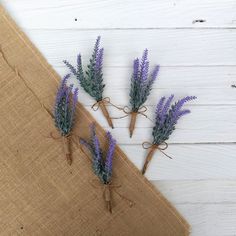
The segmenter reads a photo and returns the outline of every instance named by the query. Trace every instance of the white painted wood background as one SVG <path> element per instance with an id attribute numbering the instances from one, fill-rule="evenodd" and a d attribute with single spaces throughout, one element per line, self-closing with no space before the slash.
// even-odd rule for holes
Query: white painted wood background
<path id="1" fill-rule="evenodd" d="M 158 97 L 175 93 L 177 97 L 188 95 L 195 95 L 199 98 L 188 106 L 193 112 L 181 120 L 176 131 L 169 141 L 170 145 L 167 151 L 174 159 L 170 160 L 164 157 L 161 153 L 157 153 L 148 171 L 147 176 L 179 210 L 192 226 L 192 236 L 236 236 L 236 90 L 230 86 L 236 82 L 236 0 L 128 0 L 124 1 L 114 0 L 42 0 L 38 1 L 28 0 L 0 0 L 17 22 L 45 56 L 51 65 L 62 75 L 67 71 L 62 62 L 63 58 L 75 62 L 76 53 L 81 52 L 86 61 L 91 52 L 95 39 L 98 35 L 102 35 L 102 44 L 105 48 L 104 76 L 107 85 L 105 95 L 110 96 L 113 102 L 120 105 L 128 104 L 129 81 L 132 68 L 132 61 L 135 57 L 140 56 L 144 48 L 149 48 L 151 65 L 160 64 L 161 68 L 159 78 L 147 103 L 151 118 Z M 136 165 L 140 169 L 146 153 L 139 144 L 145 140 L 151 140 L 151 122 L 139 116 L 136 130 L 132 140 L 128 139 L 128 119 L 114 121 L 116 129 L 112 131 L 122 148 Z M 93 102 L 82 90 L 78 99 L 91 111 L 90 107 Z M 106 123 L 100 112 L 94 113 L 104 128 L 108 128 Z M 114 116 L 119 115 L 116 111 L 110 110 Z"/>

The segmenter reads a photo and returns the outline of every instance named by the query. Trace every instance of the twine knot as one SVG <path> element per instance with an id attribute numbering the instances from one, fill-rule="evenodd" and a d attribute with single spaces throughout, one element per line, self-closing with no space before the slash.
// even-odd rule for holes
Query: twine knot
<path id="1" fill-rule="evenodd" d="M 163 151 L 166 150 L 168 148 L 168 144 L 165 141 L 159 144 L 152 143 L 147 141 L 143 142 L 142 145 L 143 149 L 152 149 L 156 150 L 156 149 L 160 151 L 162 153 L 167 157 L 171 159 L 174 159 L 170 156 L 168 155 Z"/>
<path id="2" fill-rule="evenodd" d="M 103 197 L 106 204 L 106 206 L 109 212 L 112 213 L 112 196 L 111 191 L 115 192 L 121 199 L 127 201 L 129 205 L 130 208 L 134 206 L 135 203 L 131 200 L 123 195 L 117 191 L 117 188 L 119 188 L 122 186 L 119 184 L 113 184 L 111 180 L 109 183 L 103 184 Z M 90 183 L 94 188 L 98 188 L 101 183 L 99 181 L 99 186 L 98 184 L 98 180 L 96 179 L 92 179 L 94 180 L 89 181 Z M 96 180 L 96 184 L 95 182 Z"/>
<path id="3" fill-rule="evenodd" d="M 110 97 L 104 97 L 106 98 L 102 98 L 101 100 L 95 102 L 91 107 L 94 111 L 97 111 L 100 107 L 102 102 L 103 103 L 110 104 L 116 107 L 115 105 L 110 102 Z"/>

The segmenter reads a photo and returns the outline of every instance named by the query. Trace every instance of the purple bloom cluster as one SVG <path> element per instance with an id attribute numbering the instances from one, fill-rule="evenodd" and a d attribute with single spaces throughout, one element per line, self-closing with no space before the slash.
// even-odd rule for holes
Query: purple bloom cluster
<path id="1" fill-rule="evenodd" d="M 93 122 L 90 126 L 91 141 L 89 142 L 85 141 L 84 139 L 80 139 L 80 143 L 89 149 L 92 155 L 92 159 L 93 165 L 92 163 L 94 173 L 97 175 L 104 184 L 108 184 L 110 181 L 112 174 L 112 166 L 114 153 L 116 142 L 116 141 L 112 136 L 110 132 L 107 132 L 106 137 L 107 135 L 108 145 L 108 150 L 106 156 L 106 158 L 104 158 L 104 154 L 101 149 L 99 140 L 96 134 L 95 125 Z"/>
<path id="2" fill-rule="evenodd" d="M 189 113 L 190 113 L 190 109 L 182 109 L 185 103 L 195 99 L 197 98 L 194 96 L 187 96 L 179 100 L 175 103 L 172 106 L 171 104 L 174 98 L 174 95 L 172 95 L 168 98 L 162 97 L 159 101 L 156 108 L 156 120 L 155 125 L 153 129 L 153 139 L 154 137 L 153 143 L 158 145 L 164 142 L 168 139 L 171 134 L 175 129 L 175 126 L 180 117 Z"/>
<path id="3" fill-rule="evenodd" d="M 107 137 L 109 141 L 109 145 L 106 158 L 105 167 L 106 172 L 109 178 L 112 174 L 112 165 L 114 152 L 116 144 L 116 140 L 114 139 L 113 138 L 110 132 L 107 132 Z"/>
<path id="4" fill-rule="evenodd" d="M 103 61 L 104 49 L 100 47 L 100 42 L 101 38 L 102 37 L 98 36 L 95 44 L 93 52 L 86 70 L 84 74 L 83 70 L 81 57 L 80 53 L 77 57 L 77 68 L 76 68 L 67 61 L 65 59 L 64 62 L 65 64 L 76 77 L 85 91 L 97 101 L 98 101 L 102 100 L 103 96 L 103 91 L 105 86 L 103 83 L 103 76 L 102 71 Z"/>
<path id="5" fill-rule="evenodd" d="M 67 74 L 62 80 L 59 88 L 57 93 L 55 105 L 54 110 L 54 114 L 55 124 L 59 131 L 60 131 L 61 135 L 65 136 L 69 134 L 72 128 L 74 121 L 75 111 L 76 105 L 78 98 L 78 89 L 76 88 L 73 95 L 72 94 L 73 85 L 67 86 L 66 84 L 71 74 Z"/>
<path id="6" fill-rule="evenodd" d="M 149 69 L 148 52 L 148 51 L 149 50 L 145 49 L 142 56 L 141 61 L 138 58 L 134 60 L 133 65 L 133 74 L 131 80 L 130 99 L 130 103 L 132 107 L 132 111 L 136 112 L 139 110 L 140 106 L 144 104 L 148 97 L 152 88 L 152 86 L 157 77 L 159 69 L 159 65 L 156 66 L 148 79 L 148 75 Z"/>

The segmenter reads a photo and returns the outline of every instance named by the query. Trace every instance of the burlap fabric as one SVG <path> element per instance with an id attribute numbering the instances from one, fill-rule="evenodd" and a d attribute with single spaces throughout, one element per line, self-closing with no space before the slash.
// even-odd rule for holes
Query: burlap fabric
<path id="1" fill-rule="evenodd" d="M 63 154 L 61 141 L 48 138 L 51 131 L 56 132 L 52 117 L 45 109 L 52 111 L 56 92 L 60 78 L 22 32 L 18 28 L 2 8 L 0 8 L 0 42 L 4 55 L 0 53 L 0 174 L 0 235 L 84 235 L 131 235 L 180 236 L 189 235 L 189 227 L 187 223 L 162 195 L 147 181 L 127 158 L 118 146 L 115 151 L 113 184 L 122 185 L 112 191 L 113 211 L 112 216 L 106 209 L 103 199 L 103 188 L 96 180 L 96 176 L 92 173 L 90 160 L 87 155 L 80 150 L 77 137 L 72 136 L 73 163 L 71 167 L 67 164 Z M 94 119 L 80 103 L 77 108 L 77 121 L 74 133 L 84 138 L 88 138 L 88 126 Z M 104 139 L 104 130 L 97 124 L 97 130 L 100 137 Z"/>

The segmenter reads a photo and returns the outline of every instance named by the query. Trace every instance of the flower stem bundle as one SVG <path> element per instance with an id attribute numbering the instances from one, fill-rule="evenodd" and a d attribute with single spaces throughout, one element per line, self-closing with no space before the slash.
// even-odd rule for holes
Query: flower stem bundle
<path id="1" fill-rule="evenodd" d="M 63 79 L 57 93 L 55 105 L 54 110 L 54 115 L 55 125 L 60 133 L 62 137 L 63 144 L 63 148 L 68 164 L 70 165 L 72 164 L 72 160 L 70 146 L 70 137 L 74 122 L 75 118 L 75 111 L 76 105 L 78 98 L 78 89 L 76 88 L 74 92 L 74 94 L 72 94 L 73 85 L 67 86 L 66 83 L 70 76 L 68 73 Z"/>
<path id="2" fill-rule="evenodd" d="M 148 54 L 148 50 L 146 49 L 143 53 L 142 59 L 135 59 L 133 63 L 133 73 L 131 78 L 130 97 L 131 113 L 130 111 L 131 117 L 131 119 L 129 129 L 130 133 L 130 137 L 132 137 L 135 126 L 136 120 L 140 110 L 142 108 L 148 97 L 152 88 L 152 86 L 157 77 L 159 69 L 159 65 L 156 66 L 150 76 L 148 75 L 149 69 L 149 61 L 147 60 Z"/>
<path id="3" fill-rule="evenodd" d="M 175 95 L 172 95 L 168 98 L 162 97 L 157 105 L 156 110 L 156 114 L 155 125 L 153 128 L 152 137 L 153 135 L 153 142 L 145 149 L 149 149 L 148 155 L 147 156 L 142 170 L 142 174 L 145 174 L 147 168 L 149 163 L 151 160 L 156 150 L 160 150 L 163 154 L 169 157 L 169 156 L 164 153 L 163 150 L 165 150 L 168 146 L 166 142 L 169 138 L 172 133 L 175 129 L 175 126 L 180 118 L 181 117 L 191 112 L 190 111 L 189 109 L 182 109 L 182 108 L 185 103 L 195 99 L 197 98 L 194 96 L 187 96 L 179 100 L 172 105 L 171 104 L 173 100 L 174 96 Z"/>
<path id="4" fill-rule="evenodd" d="M 94 105 L 96 105 L 101 108 L 103 114 L 107 120 L 109 126 L 113 128 L 113 124 L 107 109 L 106 105 L 107 103 L 103 96 L 103 93 L 105 85 L 103 82 L 103 72 L 102 74 L 103 59 L 104 49 L 100 47 L 100 36 L 99 36 L 96 41 L 93 52 L 88 65 L 87 64 L 87 69 L 85 72 L 83 71 L 81 55 L 79 54 L 77 58 L 77 68 L 71 65 L 68 61 L 64 61 L 65 64 L 76 77 L 83 89 L 92 97 L 97 101 Z"/>
<path id="5" fill-rule="evenodd" d="M 112 214 L 111 190 L 112 167 L 114 153 L 115 149 L 116 141 L 111 135 L 110 132 L 107 132 L 106 135 L 108 143 L 108 148 L 106 153 L 102 151 L 98 137 L 96 133 L 95 126 L 95 124 L 91 124 L 90 129 L 91 137 L 89 142 L 81 138 L 80 143 L 86 147 L 90 151 L 92 158 L 92 166 L 94 174 L 98 177 L 100 181 L 104 186 L 104 199 L 107 206 L 108 211 Z"/>

